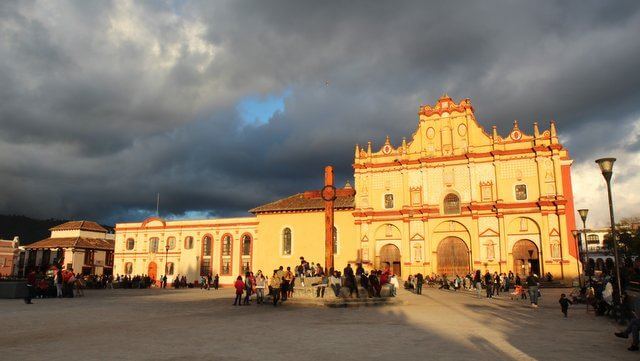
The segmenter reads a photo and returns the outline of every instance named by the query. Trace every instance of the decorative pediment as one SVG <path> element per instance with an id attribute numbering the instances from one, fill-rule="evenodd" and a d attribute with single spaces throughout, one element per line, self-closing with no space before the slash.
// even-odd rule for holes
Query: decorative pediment
<path id="1" fill-rule="evenodd" d="M 365 235 L 366 236 L 362 237 L 361 242 L 368 242 L 369 240 L 367 236 Z"/>
<path id="2" fill-rule="evenodd" d="M 499 233 L 494 230 L 490 228 L 485 229 L 483 232 L 478 235 L 484 237 L 493 236 L 499 236 Z"/>
<path id="3" fill-rule="evenodd" d="M 559 231 L 555 228 L 553 228 L 550 233 L 549 235 L 552 236 L 558 236 L 559 238 L 560 234 Z"/>
<path id="4" fill-rule="evenodd" d="M 424 240 L 424 236 L 419 233 L 415 233 L 410 239 L 411 240 Z"/>

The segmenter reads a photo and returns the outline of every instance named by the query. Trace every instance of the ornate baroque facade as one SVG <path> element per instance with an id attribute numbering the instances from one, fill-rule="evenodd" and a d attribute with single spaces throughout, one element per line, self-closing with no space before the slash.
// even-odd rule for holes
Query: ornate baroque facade
<path id="1" fill-rule="evenodd" d="M 373 268 L 389 264 L 398 273 L 405 275 L 412 273 L 462 274 L 474 269 L 522 273 L 551 273 L 557 278 L 570 279 L 577 274 L 577 245 L 570 232 L 575 226 L 570 171 L 571 161 L 568 152 L 559 142 L 554 122 L 550 123 L 549 129 L 541 131 L 534 122 L 534 135 L 523 134 L 516 121 L 507 137 L 500 136 L 494 126 L 488 135 L 476 121 L 470 101 L 466 99 L 458 103 L 445 95 L 433 106 L 422 106 L 419 111 L 419 124 L 413 136 L 395 147 L 388 139 L 377 151 L 370 142 L 364 149 L 356 145 L 354 164 L 356 197 L 338 197 L 336 216 L 335 265 L 340 269 L 348 262 L 361 261 Z M 149 273 L 150 267 L 165 266 L 167 254 L 174 273 L 186 274 L 192 280 L 207 270 L 223 275 L 222 282 L 227 284 L 246 267 L 270 271 L 280 265 L 294 266 L 301 255 L 313 262 L 324 263 L 323 202 L 304 198 L 298 194 L 251 210 L 255 217 L 222 220 L 180 221 L 147 220 L 141 223 L 117 224 L 116 229 L 116 273 Z M 187 248 L 186 237 L 193 237 L 193 245 Z M 127 245 L 132 237 L 135 243 L 131 250 Z M 172 247 L 164 253 L 167 243 Z"/>

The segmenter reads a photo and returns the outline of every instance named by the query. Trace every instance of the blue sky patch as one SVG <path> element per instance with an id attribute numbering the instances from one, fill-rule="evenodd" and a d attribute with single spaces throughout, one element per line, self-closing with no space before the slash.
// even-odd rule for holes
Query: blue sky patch
<path id="1" fill-rule="evenodd" d="M 268 123 L 269 119 L 278 111 L 284 111 L 284 102 L 285 98 L 291 95 L 291 90 L 288 89 L 277 95 L 269 94 L 265 96 L 255 95 L 251 95 L 243 98 L 238 104 L 236 108 L 241 118 L 245 124 L 263 124 Z"/>

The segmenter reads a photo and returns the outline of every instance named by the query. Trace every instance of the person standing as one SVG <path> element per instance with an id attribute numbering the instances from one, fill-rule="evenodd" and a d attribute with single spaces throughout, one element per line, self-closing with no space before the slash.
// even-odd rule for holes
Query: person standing
<path id="1" fill-rule="evenodd" d="M 399 287 L 399 283 L 395 274 L 393 274 L 390 279 L 389 283 L 391 284 L 392 288 L 391 292 L 391 296 L 393 297 L 397 296 L 397 292 Z"/>
<path id="2" fill-rule="evenodd" d="M 355 290 L 356 295 L 356 298 L 359 298 L 359 293 L 357 283 L 354 272 L 350 264 L 346 264 L 348 265 L 344 268 L 345 284 L 349 289 L 350 293 L 350 298 Z"/>
<path id="3" fill-rule="evenodd" d="M 26 286 L 27 288 L 27 294 L 24 299 L 25 304 L 32 304 L 32 300 L 34 293 L 34 289 L 36 281 L 36 273 L 33 269 L 28 273 L 27 278 Z"/>
<path id="4" fill-rule="evenodd" d="M 279 274 L 279 270 L 274 270 L 274 272 L 269 284 L 272 294 L 274 307 L 276 306 L 279 299 L 280 299 L 281 287 L 281 279 Z"/>
<path id="5" fill-rule="evenodd" d="M 215 290 L 218 290 L 219 286 L 219 276 L 220 275 L 216 274 L 213 281 L 213 286 Z"/>
<path id="6" fill-rule="evenodd" d="M 244 282 L 242 280 L 242 276 L 238 276 L 236 282 L 235 280 L 234 286 L 236 290 L 235 295 L 234 306 L 241 306 L 242 304 L 242 296 L 245 286 Z"/>
<path id="7" fill-rule="evenodd" d="M 501 287 L 500 276 L 497 272 L 494 272 L 493 279 L 493 291 L 495 296 L 499 296 L 500 288 Z"/>
<path id="8" fill-rule="evenodd" d="M 60 269 L 58 269 L 56 273 L 55 279 L 57 295 L 58 298 L 62 298 L 63 296 L 63 279 L 62 270 Z"/>
<path id="9" fill-rule="evenodd" d="M 424 281 L 424 278 L 422 274 L 420 273 L 419 272 L 416 276 L 416 294 L 420 295 L 421 293 L 422 295 L 422 289 Z"/>
<path id="10" fill-rule="evenodd" d="M 528 289 L 529 297 L 530 297 L 531 305 L 534 309 L 538 307 L 538 296 L 539 280 L 537 275 L 532 273 L 527 277 L 526 281 Z"/>
<path id="11" fill-rule="evenodd" d="M 640 298 L 637 298 L 634 303 L 631 311 L 634 317 L 630 321 L 629 325 L 624 331 L 615 333 L 615 336 L 626 339 L 631 333 L 633 340 L 631 346 L 627 349 L 630 351 L 639 351 L 640 331 Z"/>
<path id="12" fill-rule="evenodd" d="M 487 270 L 484 276 L 484 281 L 486 288 L 486 298 L 492 298 L 492 286 L 493 284 L 492 277 L 489 271 Z"/>
<path id="13" fill-rule="evenodd" d="M 245 305 L 249 305 L 250 303 L 251 296 L 253 291 L 253 287 L 252 278 L 250 272 L 246 272 L 245 277 L 245 281 L 244 288 L 246 293 L 245 297 L 244 302 Z"/>
<path id="14" fill-rule="evenodd" d="M 264 291 L 266 284 L 266 280 L 260 269 L 255 277 L 256 281 L 256 285 L 255 286 L 257 298 L 257 304 L 262 304 L 264 299 Z"/>

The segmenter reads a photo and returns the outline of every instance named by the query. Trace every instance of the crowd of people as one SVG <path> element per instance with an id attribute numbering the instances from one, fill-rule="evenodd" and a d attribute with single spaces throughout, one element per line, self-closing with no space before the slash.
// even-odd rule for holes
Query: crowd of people
<path id="1" fill-rule="evenodd" d="M 351 297 L 360 297 L 360 288 L 364 289 L 368 298 L 380 297 L 383 286 L 388 284 L 390 289 L 390 296 L 395 296 L 399 284 L 397 278 L 389 269 L 383 270 L 374 270 L 366 271 L 359 262 L 355 269 L 348 263 L 342 272 L 332 269 L 326 272 L 320 264 L 306 261 L 304 257 L 300 257 L 300 264 L 293 268 L 280 266 L 269 277 L 260 270 L 255 274 L 251 271 L 237 277 L 234 284 L 235 292 L 234 304 L 238 306 L 251 304 L 253 294 L 257 304 L 265 303 L 266 298 L 271 297 L 269 302 L 276 306 L 294 296 L 296 280 L 299 280 L 301 287 L 305 287 L 305 281 L 312 277 L 314 281 L 311 285 L 315 290 L 315 297 L 324 298 L 326 289 L 330 288 L 336 297 L 346 296 Z M 343 287 L 348 291 L 342 291 Z"/>

